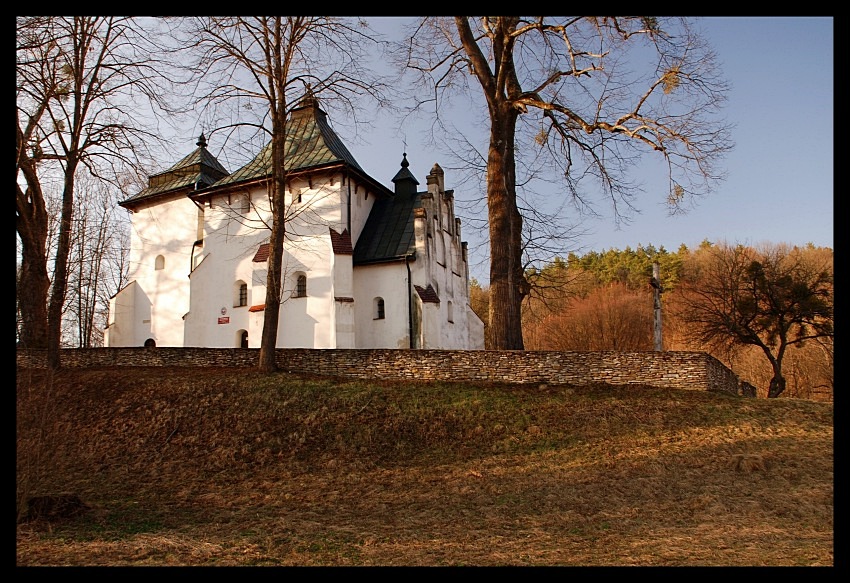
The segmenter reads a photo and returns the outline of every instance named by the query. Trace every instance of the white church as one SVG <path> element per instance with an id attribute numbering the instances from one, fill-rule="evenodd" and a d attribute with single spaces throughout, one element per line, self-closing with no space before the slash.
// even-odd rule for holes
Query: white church
<path id="1" fill-rule="evenodd" d="M 418 181 L 409 170 L 405 152 L 391 190 L 365 172 L 333 131 L 316 97 L 308 96 L 292 112 L 287 125 L 286 235 L 283 258 L 283 293 L 276 347 L 282 348 L 484 349 L 484 324 L 470 307 L 467 243 L 461 241 L 460 219 L 454 217 L 453 190 L 445 190 L 443 170 L 436 163 L 426 178 L 427 190 L 418 191 Z M 260 347 L 266 286 L 270 214 L 269 195 L 271 144 L 264 147 L 253 161 L 230 174 L 209 151 L 202 133 L 195 150 L 165 172 L 150 177 L 148 188 L 118 203 L 131 213 L 130 282 L 111 299 L 104 344 L 109 347 Z"/>

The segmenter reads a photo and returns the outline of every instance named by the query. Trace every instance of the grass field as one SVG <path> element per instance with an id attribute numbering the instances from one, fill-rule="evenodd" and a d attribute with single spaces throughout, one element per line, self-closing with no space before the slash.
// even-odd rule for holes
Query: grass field
<path id="1" fill-rule="evenodd" d="M 786 399 L 748 399 L 721 394 L 640 386 L 549 387 L 436 383 L 376 383 L 227 369 L 128 368 L 63 370 L 50 378 L 45 371 L 17 370 L 17 566 L 833 566 L 833 403 Z M 28 499 L 73 494 L 83 505 L 30 514 Z"/>

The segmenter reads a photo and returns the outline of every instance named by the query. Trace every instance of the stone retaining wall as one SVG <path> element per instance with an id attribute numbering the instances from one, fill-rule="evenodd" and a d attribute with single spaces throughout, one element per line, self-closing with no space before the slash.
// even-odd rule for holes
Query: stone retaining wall
<path id="1" fill-rule="evenodd" d="M 366 379 L 470 381 L 527 384 L 573 385 L 577 386 L 601 383 L 613 385 L 645 384 L 659 387 L 723 392 L 738 395 L 745 394 L 736 375 L 711 355 L 700 352 L 624 352 L 488 351 L 374 349 L 278 349 L 276 358 L 279 368 L 284 371 Z M 139 348 L 63 349 L 60 357 L 62 366 L 68 368 L 118 366 L 180 366 L 255 367 L 258 361 L 259 349 L 223 348 Z M 43 368 L 46 360 L 44 351 L 28 351 L 18 349 L 17 367 Z"/>

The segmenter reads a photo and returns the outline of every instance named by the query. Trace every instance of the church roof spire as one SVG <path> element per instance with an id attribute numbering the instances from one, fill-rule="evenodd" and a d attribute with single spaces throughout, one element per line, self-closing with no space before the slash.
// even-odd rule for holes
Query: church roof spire
<path id="1" fill-rule="evenodd" d="M 401 168 L 392 180 L 395 185 L 395 191 L 397 194 L 404 193 L 416 193 L 416 187 L 419 183 L 413 174 L 408 169 L 410 164 L 406 157 L 406 151 L 401 162 Z"/>

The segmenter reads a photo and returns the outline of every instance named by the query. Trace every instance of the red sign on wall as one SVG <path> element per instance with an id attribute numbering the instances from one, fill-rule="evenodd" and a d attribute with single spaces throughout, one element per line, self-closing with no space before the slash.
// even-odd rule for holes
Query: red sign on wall
<path id="1" fill-rule="evenodd" d="M 228 324 L 230 319 L 229 317 L 219 317 L 218 320 L 218 324 Z"/>

